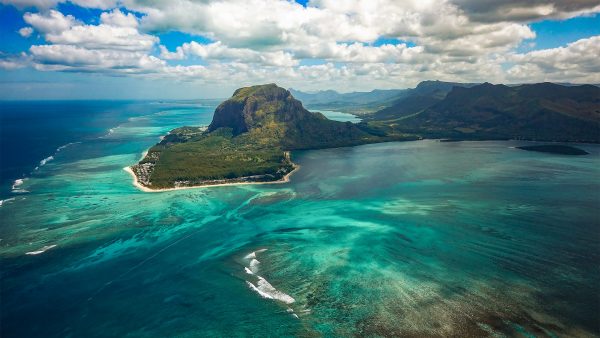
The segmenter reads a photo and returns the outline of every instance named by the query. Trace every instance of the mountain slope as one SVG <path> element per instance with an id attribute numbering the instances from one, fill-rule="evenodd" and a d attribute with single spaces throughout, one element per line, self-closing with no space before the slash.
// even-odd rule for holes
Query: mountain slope
<path id="1" fill-rule="evenodd" d="M 329 120 L 321 114 L 310 112 L 303 107 L 302 103 L 294 98 L 290 92 L 273 84 L 238 89 L 231 98 L 217 107 L 212 122 L 208 128 L 209 133 L 220 128 L 231 128 L 234 136 L 239 136 L 247 142 L 271 143 L 287 150 L 316 148 L 357 144 L 374 141 L 374 136 L 362 130 L 354 124 Z"/>
<path id="2" fill-rule="evenodd" d="M 391 139 L 349 122 L 340 122 L 328 120 L 322 114 L 309 112 L 288 91 L 273 84 L 238 89 L 231 98 L 220 104 L 215 111 L 213 119 L 207 130 L 194 127 L 184 127 L 173 130 L 158 144 L 151 148 L 143 160 L 131 168 L 140 184 L 151 189 L 241 182 L 259 182 L 279 180 L 292 171 L 294 166 L 289 157 L 289 150 L 335 147 L 385 141 Z"/>
<path id="3" fill-rule="evenodd" d="M 413 89 L 406 90 L 393 104 L 370 115 L 364 118 L 368 120 L 385 120 L 401 118 L 417 113 L 443 100 L 453 87 L 471 87 L 478 84 L 466 83 L 460 83 L 437 81 L 423 81 Z"/>
<path id="4" fill-rule="evenodd" d="M 567 87 L 550 83 L 544 83 L 511 87 L 486 83 L 470 88 L 454 87 L 444 99 L 413 115 L 395 121 L 397 130 L 415 132 L 427 137 L 446 137 L 483 139 L 508 138 L 555 141 L 600 142 L 600 88 L 588 85 Z"/>

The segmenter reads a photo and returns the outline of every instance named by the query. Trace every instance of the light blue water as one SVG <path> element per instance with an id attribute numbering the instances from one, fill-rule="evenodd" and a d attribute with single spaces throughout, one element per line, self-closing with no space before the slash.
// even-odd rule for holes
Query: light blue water
<path id="1" fill-rule="evenodd" d="M 126 119 L 110 132 L 66 148 L 24 181 L 21 188 L 30 192 L 15 194 L 0 207 L 0 254 L 2 258 L 1 317 L 3 337 L 43 337 L 290 336 L 483 336 L 490 334 L 552 336 L 593 336 L 599 334 L 600 228 L 600 147 L 593 145 L 581 145 L 593 155 L 574 157 L 528 152 L 510 148 L 522 142 L 447 142 L 425 141 L 381 144 L 294 153 L 293 160 L 302 166 L 289 183 L 205 188 L 146 194 L 135 189 L 123 167 L 135 163 L 143 152 L 169 130 L 180 125 L 208 124 L 215 106 L 198 106 L 187 109 L 173 107 Z"/>
<path id="2" fill-rule="evenodd" d="M 344 122 L 351 122 L 356 123 L 361 122 L 361 118 L 357 116 L 352 114 L 335 111 L 323 110 L 312 110 L 315 112 L 319 112 L 326 116 L 328 119 Z"/>

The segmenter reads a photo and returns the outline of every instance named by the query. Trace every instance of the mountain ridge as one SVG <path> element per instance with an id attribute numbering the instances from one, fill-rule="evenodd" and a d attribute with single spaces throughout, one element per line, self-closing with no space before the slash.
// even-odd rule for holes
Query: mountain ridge
<path id="1" fill-rule="evenodd" d="M 415 133 L 427 138 L 436 137 L 452 137 L 472 139 L 523 139 L 547 141 L 561 141 L 600 142 L 600 88 L 591 85 L 565 86 L 549 83 L 529 84 L 512 87 L 500 84 L 485 83 L 468 88 L 456 86 L 442 99 L 424 106 L 403 110 L 377 112 L 373 116 L 376 125 L 385 125 L 394 124 L 396 130 Z"/>

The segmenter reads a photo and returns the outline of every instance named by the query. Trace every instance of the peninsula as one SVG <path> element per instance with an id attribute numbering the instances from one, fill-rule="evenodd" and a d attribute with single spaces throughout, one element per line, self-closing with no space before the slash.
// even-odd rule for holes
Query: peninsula
<path id="1" fill-rule="evenodd" d="M 295 150 L 337 147 L 395 140 L 405 140 L 416 139 L 413 135 L 394 134 L 390 135 L 371 129 L 365 124 L 357 124 L 329 120 L 323 114 L 310 112 L 303 107 L 301 102 L 295 99 L 288 90 L 279 87 L 274 84 L 268 84 L 237 89 L 232 97 L 219 105 L 216 109 L 211 124 L 207 127 L 183 127 L 172 130 L 161 142 L 151 148 L 139 163 L 127 169 L 134 174 L 136 183 L 139 187 L 146 191 L 229 184 L 283 182 L 297 167 L 291 160 L 290 151 Z"/>
<path id="2" fill-rule="evenodd" d="M 241 88 L 216 108 L 211 124 L 207 127 L 182 127 L 173 130 L 147 152 L 140 162 L 125 169 L 134 175 L 136 185 L 146 191 L 152 191 L 214 185 L 285 182 L 297 166 L 292 162 L 291 151 L 295 150 L 339 147 L 381 142 L 424 139 L 465 140 L 505 140 L 510 139 L 561 142 L 600 142 L 600 88 L 591 85 L 567 86 L 550 83 L 531 84 L 510 87 L 505 85 L 452 83 L 436 81 L 425 81 L 412 90 L 376 92 L 342 95 L 296 93 L 323 106 L 329 98 L 336 107 L 341 99 L 353 104 L 358 100 L 368 101 L 369 110 L 377 106 L 388 106 L 378 111 L 363 114 L 363 123 L 331 121 L 321 114 L 308 111 L 289 91 L 274 84 L 261 85 Z M 567 154 L 578 153 L 567 147 L 550 146 L 532 149 L 526 146 L 520 149 Z"/>

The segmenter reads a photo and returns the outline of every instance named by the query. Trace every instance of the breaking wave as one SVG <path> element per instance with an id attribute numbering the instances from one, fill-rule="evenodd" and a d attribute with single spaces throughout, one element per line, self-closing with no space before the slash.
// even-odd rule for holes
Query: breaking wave
<path id="1" fill-rule="evenodd" d="M 15 193 L 24 193 L 28 192 L 27 190 L 20 188 L 27 178 L 23 178 L 21 179 L 16 179 L 13 184 L 11 188 L 12 192 Z"/>
<path id="2" fill-rule="evenodd" d="M 266 251 L 266 249 L 262 249 L 260 250 L 254 251 L 244 257 L 244 259 L 248 265 L 244 267 L 245 273 L 255 277 L 257 281 L 253 282 L 246 280 L 246 282 L 250 289 L 259 294 L 262 298 L 275 300 L 289 305 L 295 302 L 295 299 L 289 295 L 279 290 L 278 290 L 263 277 L 258 275 L 260 262 L 257 258 L 257 254 Z M 298 318 L 293 309 L 288 308 L 287 311 L 297 318 Z"/>
<path id="3" fill-rule="evenodd" d="M 1 206 L 5 203 L 11 201 L 12 201 L 16 198 L 7 198 L 9 199 L 1 200 L 0 201 L 0 206 Z"/>

